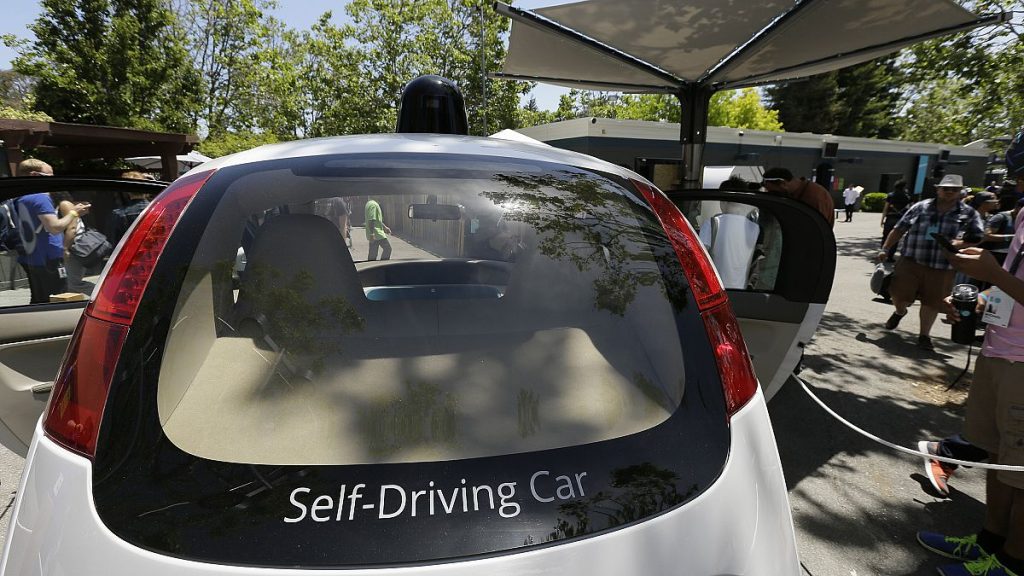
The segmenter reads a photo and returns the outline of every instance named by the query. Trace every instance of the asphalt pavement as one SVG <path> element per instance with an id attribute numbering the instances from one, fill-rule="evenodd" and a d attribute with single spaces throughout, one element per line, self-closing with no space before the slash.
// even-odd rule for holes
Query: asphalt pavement
<path id="1" fill-rule="evenodd" d="M 951 482 L 952 494 L 949 500 L 927 494 L 922 460 L 896 453 L 851 431 L 823 411 L 791 379 L 769 405 L 786 476 L 800 555 L 806 573 L 815 576 L 881 576 L 931 574 L 943 560 L 924 551 L 913 539 L 919 529 L 945 530 L 957 534 L 971 532 L 980 525 L 984 506 L 984 473 L 978 469 L 958 471 Z M 945 389 L 965 365 L 968 350 L 949 341 L 949 327 L 938 322 L 934 330 L 936 353 L 923 352 L 914 347 L 918 325 L 916 306 L 895 332 L 886 331 L 882 326 L 892 307 L 875 300 L 868 287 L 880 231 L 878 214 L 857 213 L 852 224 L 836 222 L 838 263 L 832 295 L 816 337 L 807 347 L 802 376 L 815 389 L 820 398 L 848 419 L 875 434 L 903 446 L 914 447 L 918 439 L 938 437 L 960 431 L 967 382 L 952 390 Z M 24 460 L 0 447 L 0 533 L 5 537 Z M 357 240 L 356 250 L 366 250 L 361 229 L 352 234 Z"/>
<path id="2" fill-rule="evenodd" d="M 924 474 L 924 460 L 901 454 L 865 438 L 834 420 L 807 396 L 792 378 L 769 405 L 786 477 L 800 555 L 806 573 L 815 576 L 878 576 L 934 574 L 937 566 L 949 562 L 927 552 L 915 542 L 915 532 L 925 529 L 955 534 L 967 534 L 980 527 L 984 510 L 984 472 L 960 469 L 952 478 L 950 499 L 930 495 L 931 488 Z M 815 338 L 807 348 L 801 376 L 833 410 L 865 430 L 901 446 L 916 448 L 917 440 L 936 438 L 960 431 L 970 373 L 953 390 L 946 390 L 967 362 L 967 348 L 949 341 L 950 327 L 937 321 L 932 333 L 936 351 L 929 353 L 916 348 L 919 308 L 915 305 L 896 331 L 887 331 L 883 325 L 893 309 L 872 294 L 869 285 L 881 232 L 879 214 L 856 213 L 853 223 L 835 223 L 838 256 L 836 275 L 829 304 Z"/>

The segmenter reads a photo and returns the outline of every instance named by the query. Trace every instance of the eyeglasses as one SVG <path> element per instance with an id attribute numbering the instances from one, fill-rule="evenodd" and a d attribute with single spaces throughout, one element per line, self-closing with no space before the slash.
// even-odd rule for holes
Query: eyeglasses
<path id="1" fill-rule="evenodd" d="M 30 176 L 53 176 L 53 174 L 52 173 L 48 173 L 36 171 L 32 171 L 31 173 L 30 171 Z"/>
<path id="2" fill-rule="evenodd" d="M 767 178 L 762 180 L 760 184 L 762 187 L 766 187 L 770 184 L 780 184 L 786 181 L 782 178 Z"/>

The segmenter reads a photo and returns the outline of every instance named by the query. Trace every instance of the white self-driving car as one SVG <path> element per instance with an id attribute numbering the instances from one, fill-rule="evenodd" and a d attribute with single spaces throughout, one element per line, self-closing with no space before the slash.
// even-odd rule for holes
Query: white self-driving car
<path id="1" fill-rule="evenodd" d="M 758 194 L 692 191 L 670 198 L 630 170 L 552 147 L 466 136 L 402 133 L 309 140 L 268 146 L 209 162 L 174 182 L 153 201 L 121 242 L 88 301 L 0 307 L 0 441 L 28 455 L 0 566 L 3 575 L 249 574 L 443 575 L 799 575 L 786 488 L 760 381 L 782 384 L 819 319 L 835 263 L 824 219 L 803 205 Z M 713 225 L 707 207 L 723 201 L 746 203 L 746 217 L 758 230 L 745 287 L 726 291 L 694 227 Z M 154 190 L 157 183 L 9 179 L 0 183 L 0 198 L 52 189 L 93 200 L 105 190 Z M 820 232 L 823 245 L 793 239 Z"/>

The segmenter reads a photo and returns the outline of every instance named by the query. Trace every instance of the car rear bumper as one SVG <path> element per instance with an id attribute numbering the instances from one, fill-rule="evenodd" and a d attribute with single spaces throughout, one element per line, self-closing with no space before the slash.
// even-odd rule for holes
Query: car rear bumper
<path id="1" fill-rule="evenodd" d="M 703 494 L 678 509 L 627 527 L 563 544 L 495 556 L 428 566 L 351 570 L 324 570 L 317 573 L 356 576 L 439 574 L 450 576 L 558 575 L 617 576 L 628 574 L 654 576 L 674 574 L 707 575 L 744 574 L 797 576 L 800 572 L 785 484 L 765 401 L 760 392 L 732 418 L 731 455 L 719 479 Z M 300 569 L 266 569 L 208 564 L 158 554 L 126 543 L 104 527 L 93 505 L 90 461 L 61 448 L 45 437 L 38 425 L 26 464 L 3 555 L 0 575 L 97 575 L 145 573 L 149 576 L 225 574 L 252 576 L 275 574 L 309 574 Z"/>

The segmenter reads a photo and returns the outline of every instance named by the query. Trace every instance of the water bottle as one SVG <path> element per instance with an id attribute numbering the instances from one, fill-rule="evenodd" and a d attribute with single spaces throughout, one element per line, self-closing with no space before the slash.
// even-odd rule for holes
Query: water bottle
<path id="1" fill-rule="evenodd" d="M 975 336 L 977 321 L 976 311 L 978 294 L 978 288 L 970 284 L 959 284 L 952 289 L 952 303 L 960 320 L 952 325 L 951 338 L 953 342 L 966 345 L 973 344 Z"/>

